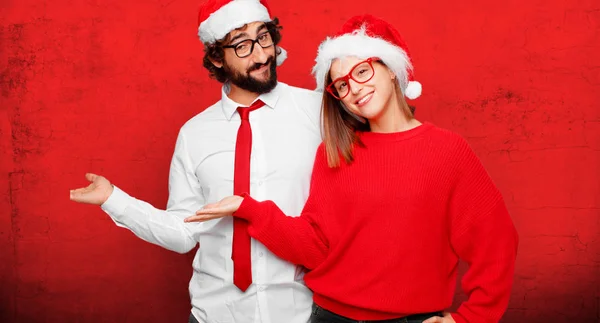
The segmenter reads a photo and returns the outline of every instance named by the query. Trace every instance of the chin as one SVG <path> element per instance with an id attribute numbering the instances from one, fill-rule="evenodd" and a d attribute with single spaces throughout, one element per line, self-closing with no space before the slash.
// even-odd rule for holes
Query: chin
<path id="1" fill-rule="evenodd" d="M 251 74 L 250 75 L 252 78 L 258 81 L 265 82 L 269 80 L 270 76 L 270 74 L 268 70 L 266 71 L 261 73 Z"/>
<path id="2" fill-rule="evenodd" d="M 376 117 L 381 114 L 382 110 L 383 109 L 379 108 L 377 104 L 372 104 L 376 102 L 368 102 L 370 103 L 366 106 L 362 107 L 357 107 L 355 108 L 359 111 L 355 112 L 355 113 L 360 116 L 367 119 L 371 119 Z"/>

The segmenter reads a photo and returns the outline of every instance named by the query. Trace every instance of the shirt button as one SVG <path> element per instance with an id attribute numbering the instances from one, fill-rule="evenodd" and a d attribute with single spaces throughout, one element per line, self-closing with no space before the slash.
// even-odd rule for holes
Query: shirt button
<path id="1" fill-rule="evenodd" d="M 264 286 L 260 286 L 259 289 L 260 292 L 262 292 L 266 289 L 265 288 Z"/>
<path id="2" fill-rule="evenodd" d="M 260 252 L 259 255 L 259 257 L 263 257 L 264 253 L 263 255 L 263 252 Z"/>
<path id="3" fill-rule="evenodd" d="M 263 185 L 263 181 L 259 181 L 258 185 L 261 186 Z"/>

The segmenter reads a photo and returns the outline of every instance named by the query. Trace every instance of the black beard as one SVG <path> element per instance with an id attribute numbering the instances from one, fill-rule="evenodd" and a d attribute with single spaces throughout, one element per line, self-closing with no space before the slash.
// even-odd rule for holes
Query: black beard
<path id="1" fill-rule="evenodd" d="M 240 88 L 251 92 L 260 94 L 267 93 L 274 89 L 277 84 L 276 64 L 274 56 L 272 56 L 263 64 L 255 64 L 247 70 L 245 75 L 239 72 L 235 71 L 225 64 L 223 66 L 224 70 L 227 74 L 227 78 L 231 81 L 230 82 Z M 250 76 L 250 72 L 258 69 L 268 64 L 269 66 L 270 77 L 265 81 L 260 81 Z"/>

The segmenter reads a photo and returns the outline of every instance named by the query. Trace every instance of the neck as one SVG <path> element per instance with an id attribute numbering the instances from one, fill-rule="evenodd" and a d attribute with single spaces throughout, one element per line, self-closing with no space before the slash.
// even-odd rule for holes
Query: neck
<path id="1" fill-rule="evenodd" d="M 248 91 L 237 86 L 231 83 L 230 84 L 230 91 L 227 95 L 230 99 L 239 104 L 247 106 L 251 105 L 256 99 L 260 94 L 258 93 Z"/>
<path id="2" fill-rule="evenodd" d="M 393 97 L 386 105 L 381 114 L 369 120 L 369 124 L 372 132 L 384 133 L 388 133 L 406 131 L 414 128 L 422 124 L 416 119 L 407 117 L 404 111 L 409 109 L 405 100 L 399 100 Z"/>

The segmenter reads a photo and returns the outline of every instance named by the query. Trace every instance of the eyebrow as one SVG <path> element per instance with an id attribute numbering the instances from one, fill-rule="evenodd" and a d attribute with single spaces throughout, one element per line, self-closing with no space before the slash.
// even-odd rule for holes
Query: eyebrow
<path id="1" fill-rule="evenodd" d="M 243 36 L 248 37 L 248 34 L 244 32 L 241 33 L 235 36 L 230 40 L 229 44 L 233 44 L 234 42 L 240 38 L 245 37 Z"/>
<path id="2" fill-rule="evenodd" d="M 266 24 L 264 24 L 260 25 L 256 30 L 257 35 L 262 29 L 267 29 L 267 28 Z"/>
<path id="3" fill-rule="evenodd" d="M 237 40 L 243 37 L 245 37 L 249 38 L 248 34 L 244 32 L 241 33 L 233 37 L 229 42 L 229 44 L 232 44 Z M 268 29 L 267 28 L 266 24 L 263 24 L 258 27 L 257 26 L 256 32 L 257 34 L 264 29 Z"/>

